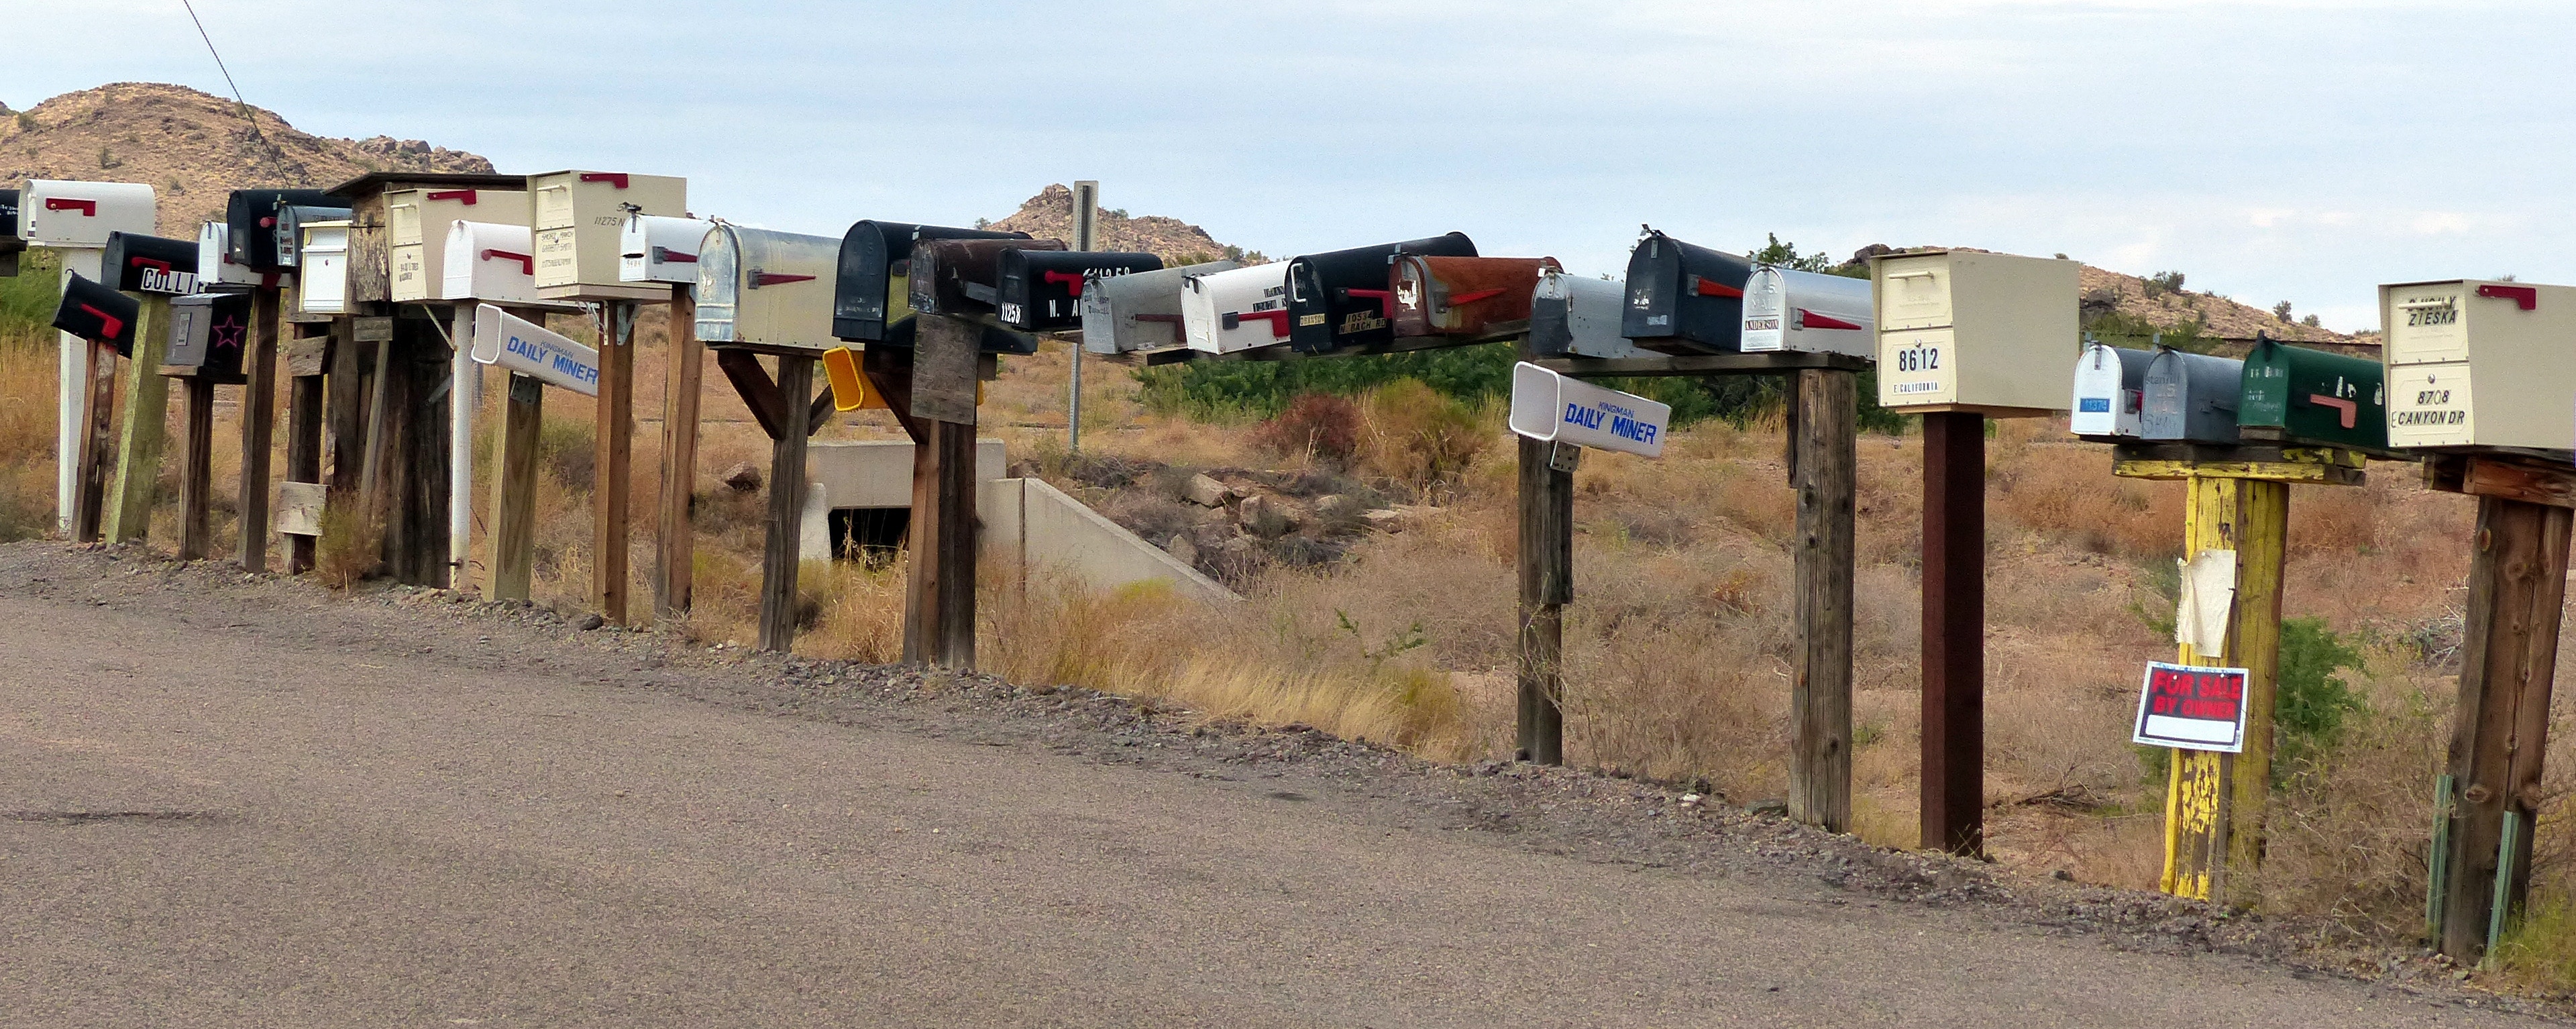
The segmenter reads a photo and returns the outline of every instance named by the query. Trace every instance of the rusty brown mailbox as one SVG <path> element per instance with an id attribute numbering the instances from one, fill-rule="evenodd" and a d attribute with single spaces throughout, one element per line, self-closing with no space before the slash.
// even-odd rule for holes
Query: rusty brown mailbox
<path id="1" fill-rule="evenodd" d="M 1554 258 L 1452 257 L 1407 254 L 1397 258 L 1390 277 L 1395 337 L 1446 336 L 1473 337 L 1528 332 L 1533 298 L 1542 272 L 1561 269 Z"/>

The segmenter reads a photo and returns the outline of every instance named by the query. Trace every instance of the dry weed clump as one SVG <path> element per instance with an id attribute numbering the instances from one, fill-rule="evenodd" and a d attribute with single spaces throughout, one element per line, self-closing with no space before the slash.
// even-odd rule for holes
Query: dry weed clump
<path id="1" fill-rule="evenodd" d="M 1360 410 L 1350 399 L 1329 393 L 1311 392 L 1296 396 L 1279 415 L 1260 425 L 1253 432 L 1254 443 L 1283 456 L 1312 460 L 1321 459 L 1346 467 L 1357 453 Z"/>
<path id="2" fill-rule="evenodd" d="M 54 523 L 54 443 L 57 363 L 50 332 L 39 334 L 31 331 L 0 334 L 0 542 L 50 534 Z"/>
<path id="3" fill-rule="evenodd" d="M 384 527 L 382 518 L 369 515 L 351 495 L 335 493 L 327 499 L 321 522 L 321 533 L 315 549 L 315 574 L 321 583 L 332 590 L 346 592 L 380 567 Z"/>
<path id="4" fill-rule="evenodd" d="M 1442 395 L 1421 382 L 1407 378 L 1372 389 L 1363 396 L 1355 452 L 1362 470 L 1398 484 L 1421 489 L 1457 475 L 1493 443 L 1493 433 L 1474 409 Z"/>

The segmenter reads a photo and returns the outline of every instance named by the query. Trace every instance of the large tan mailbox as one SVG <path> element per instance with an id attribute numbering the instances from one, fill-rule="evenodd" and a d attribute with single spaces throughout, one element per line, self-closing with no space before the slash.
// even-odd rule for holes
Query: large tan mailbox
<path id="1" fill-rule="evenodd" d="M 29 179 L 21 201 L 20 237 L 33 246 L 103 249 L 111 232 L 151 235 L 156 231 L 157 202 L 153 187 L 139 184 Z"/>
<path id="2" fill-rule="evenodd" d="M 1966 410 L 2005 416 L 2034 415 L 2067 407 L 2066 376 L 2080 346 L 2078 266 L 2073 260 L 2036 258 L 1962 250 L 1937 250 L 1877 256 L 1871 265 L 1877 319 L 1877 367 L 1880 406 L 1908 410 Z"/>
<path id="3" fill-rule="evenodd" d="M 2381 286 L 2388 443 L 2393 447 L 2492 447 L 2564 450 L 2576 446 L 2576 287 L 2484 280 L 2455 280 Z"/>
<path id="4" fill-rule="evenodd" d="M 615 172 L 570 170 L 529 176 L 528 186 L 535 253 L 535 279 L 540 296 L 547 299 L 616 299 L 667 300 L 671 294 L 668 286 L 621 281 L 621 236 L 630 214 L 672 217 L 686 217 L 686 179 Z"/>
<path id="5" fill-rule="evenodd" d="M 390 299 L 397 302 L 449 299 L 443 292 L 446 265 L 445 250 L 455 221 L 504 224 L 523 224 L 528 215 L 528 201 L 524 191 L 471 188 L 421 188 L 388 191 L 384 196 L 385 219 L 389 234 Z"/>
<path id="6" fill-rule="evenodd" d="M 766 350 L 815 353 L 843 345 L 831 332 L 840 239 L 717 224 L 706 233 L 697 255 L 696 338 L 711 346 L 736 346 Z"/>

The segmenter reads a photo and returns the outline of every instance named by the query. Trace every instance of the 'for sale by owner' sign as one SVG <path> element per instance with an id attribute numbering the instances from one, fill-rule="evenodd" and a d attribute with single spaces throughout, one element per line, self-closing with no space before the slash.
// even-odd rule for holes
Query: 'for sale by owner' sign
<path id="1" fill-rule="evenodd" d="M 2137 744 L 2234 753 L 2242 752 L 2244 742 L 2246 669 L 2190 666 L 2152 662 L 2146 672 L 2133 741 Z"/>

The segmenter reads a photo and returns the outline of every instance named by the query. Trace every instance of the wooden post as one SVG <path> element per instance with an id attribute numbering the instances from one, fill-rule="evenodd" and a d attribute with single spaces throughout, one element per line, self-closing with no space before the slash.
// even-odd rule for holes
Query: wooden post
<path id="1" fill-rule="evenodd" d="M 792 650 L 797 618 L 797 584 L 801 553 L 801 531 L 806 481 L 805 468 L 815 357 L 783 354 L 778 359 L 777 387 L 781 396 L 781 430 L 774 440 L 764 543 L 758 641 L 760 649 L 784 652 Z"/>
<path id="2" fill-rule="evenodd" d="M 631 460 L 634 357 L 632 339 L 637 303 L 630 300 L 610 300 L 602 303 L 595 475 L 593 492 L 594 522 L 591 604 L 609 624 L 627 623 L 630 565 L 629 542 L 631 534 Z"/>
<path id="3" fill-rule="evenodd" d="M 1562 764 L 1562 630 L 1564 605 L 1572 601 L 1572 471 L 1556 467 L 1560 444 L 1517 436 L 1519 519 L 1518 556 L 1519 588 L 1517 651 L 1518 726 L 1516 759 L 1544 764 Z"/>
<path id="4" fill-rule="evenodd" d="M 387 450 L 391 445 L 389 423 L 394 409 L 390 397 L 400 377 L 393 367 L 394 340 L 389 329 L 372 349 L 373 359 L 366 385 L 360 457 L 360 492 L 363 498 L 362 510 L 370 519 L 383 519 L 391 530 L 395 516 L 388 501 L 383 469 L 389 458 Z"/>
<path id="5" fill-rule="evenodd" d="M 167 349 L 169 300 L 166 296 L 149 295 L 142 298 L 132 357 L 128 362 L 127 405 L 122 419 L 115 471 L 105 505 L 104 538 L 112 544 L 146 539 L 156 499 L 158 474 L 164 449 L 169 381 L 158 373 Z"/>
<path id="6" fill-rule="evenodd" d="M 107 485 L 113 454 L 115 380 L 118 356 L 112 344 L 88 344 L 87 393 L 82 410 L 85 421 L 82 446 L 77 457 L 80 474 L 79 490 L 76 500 L 75 539 L 89 543 L 101 539 Z"/>
<path id="7" fill-rule="evenodd" d="M 327 336 L 302 338 L 292 343 L 287 364 L 291 383 L 286 478 L 290 482 L 321 483 L 324 437 L 325 373 L 332 351 L 346 348 L 347 320 L 334 320 Z M 317 536 L 289 535 L 288 574 L 300 574 L 316 567 Z"/>
<path id="8" fill-rule="evenodd" d="M 210 503 L 213 430 L 214 381 L 204 378 L 185 379 L 185 429 L 180 487 L 181 529 L 179 557 L 183 561 L 203 559 L 213 549 Z"/>
<path id="9" fill-rule="evenodd" d="M 243 358 L 248 380 L 242 407 L 242 454 L 238 500 L 239 518 L 235 562 L 247 572 L 266 571 L 269 532 L 271 435 L 275 418 L 276 372 L 280 293 L 276 286 L 254 289 L 252 337 Z"/>
<path id="10" fill-rule="evenodd" d="M 1923 415 L 1923 526 L 1921 585 L 1921 847 L 1972 856 L 1982 855 L 1985 418 L 1974 412 L 1931 412 Z"/>
<path id="11" fill-rule="evenodd" d="M 1800 369 L 1793 384 L 1799 429 L 1795 441 L 1796 538 L 1793 606 L 1798 648 L 1791 699 L 1792 754 L 1789 805 L 1791 817 L 1839 833 L 1849 827 L 1852 718 L 1853 579 L 1855 562 L 1856 424 L 1855 374 L 1839 370 Z"/>
<path id="12" fill-rule="evenodd" d="M 658 618 L 682 618 L 690 611 L 694 560 L 693 505 L 704 352 L 694 338 L 695 303 L 692 286 L 673 286 L 665 380 L 662 483 L 657 514 L 657 541 L 654 586 L 655 613 Z"/>
<path id="13" fill-rule="evenodd" d="M 543 387 L 540 380 L 517 373 L 510 373 L 492 491 L 492 512 L 488 540 L 489 596 L 495 600 L 528 600 L 532 574 L 538 441 L 542 427 Z"/>
<path id="14" fill-rule="evenodd" d="M 906 600 L 905 661 L 971 669 L 975 662 L 975 593 L 976 585 L 974 440 L 976 428 L 976 368 L 981 329 L 972 322 L 923 313 L 917 317 L 909 412 L 922 439 L 916 444 Z"/>
<path id="15" fill-rule="evenodd" d="M 2524 826 L 2532 825 L 2542 798 L 2541 783 L 2574 511 L 2563 505 L 2481 494 L 2472 551 L 2459 694 L 2446 771 L 2457 785 L 2444 854 L 2449 876 L 2440 905 L 2440 950 L 2463 959 L 2483 950 L 2501 897 L 2507 917 L 2527 894 L 2531 856 L 2531 833 L 2518 834 L 2506 883 L 2497 882 L 2507 812 L 2516 813 Z"/>
<path id="16" fill-rule="evenodd" d="M 2273 708 L 2277 679 L 2281 586 L 2285 556 L 2288 483 L 2257 478 L 2195 474 L 2186 477 L 2188 493 L 2183 551 L 2187 561 L 2210 549 L 2236 552 L 2235 591 L 2224 644 L 2215 652 L 2181 644 L 2177 661 L 2192 665 L 2247 668 L 2245 745 L 2242 754 L 2178 749 L 2171 754 L 2167 804 L 2166 863 L 2159 886 L 2169 894 L 2225 904 L 2230 870 L 2250 871 L 2259 859 L 2263 807 L 2268 800 Z"/>
<path id="17" fill-rule="evenodd" d="M 449 532 L 449 399 L 455 393 L 450 382 L 450 353 L 440 337 L 441 327 L 426 319 L 398 321 L 396 400 L 400 406 L 392 439 L 397 449 L 388 459 L 388 479 L 398 501 L 386 535 L 399 549 L 392 552 L 397 580 L 410 585 L 443 586 L 450 582 Z"/>

